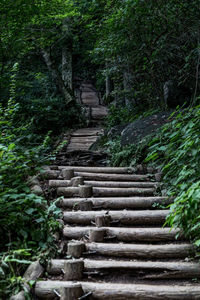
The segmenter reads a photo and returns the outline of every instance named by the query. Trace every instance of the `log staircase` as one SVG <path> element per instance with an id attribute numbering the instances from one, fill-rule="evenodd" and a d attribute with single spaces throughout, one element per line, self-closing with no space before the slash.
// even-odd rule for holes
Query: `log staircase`
<path id="1" fill-rule="evenodd" d="M 60 253 L 57 258 L 49 261 L 46 276 L 43 280 L 37 281 L 34 292 L 36 299 L 51 299 L 72 300 L 93 299 L 116 300 L 135 299 L 139 300 L 154 299 L 170 300 L 180 299 L 195 300 L 200 299 L 200 286 L 197 281 L 200 277 L 200 264 L 190 259 L 194 249 L 185 239 L 179 230 L 162 227 L 169 212 L 168 205 L 174 200 L 159 195 L 161 175 L 151 168 L 140 166 L 133 168 L 118 168 L 95 166 L 77 166 L 56 165 L 46 170 L 46 175 L 50 189 L 56 192 L 57 196 L 62 197 L 58 205 L 61 207 L 63 216 L 63 228 L 59 238 L 60 246 Z M 77 150 L 87 152 L 98 136 L 96 132 L 101 132 L 101 128 L 82 129 L 73 133 L 67 151 Z M 85 85 L 83 95 L 83 103 L 89 105 L 99 105 L 98 99 L 92 94 L 91 87 Z"/>

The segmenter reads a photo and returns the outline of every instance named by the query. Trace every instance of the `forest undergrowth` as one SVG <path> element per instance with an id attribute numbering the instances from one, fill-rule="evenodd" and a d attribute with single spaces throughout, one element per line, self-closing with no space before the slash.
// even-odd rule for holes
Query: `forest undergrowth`
<path id="1" fill-rule="evenodd" d="M 169 206 L 170 210 L 166 223 L 173 228 L 181 228 L 188 239 L 194 244 L 196 251 L 196 256 L 199 256 L 200 236 L 200 159 L 200 126 L 199 122 L 200 116 L 200 104 L 194 107 L 182 110 L 178 108 L 172 114 L 169 119 L 169 122 L 160 129 L 155 134 L 142 139 L 138 144 L 133 144 L 123 147 L 121 145 L 121 141 L 120 136 L 113 140 L 107 142 L 108 149 L 110 156 L 110 164 L 113 166 L 133 166 L 138 163 L 147 164 L 151 165 L 162 170 L 163 176 L 163 188 L 166 192 L 167 196 L 175 198 L 174 203 Z M 197 103 L 200 101 L 197 98 Z"/>

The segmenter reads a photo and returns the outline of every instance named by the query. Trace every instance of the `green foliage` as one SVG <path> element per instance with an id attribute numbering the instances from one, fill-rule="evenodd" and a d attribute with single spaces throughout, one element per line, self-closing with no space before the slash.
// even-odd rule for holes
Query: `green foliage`
<path id="1" fill-rule="evenodd" d="M 139 105 L 136 107 L 135 105 L 123 106 L 119 106 L 111 105 L 109 108 L 109 113 L 105 121 L 106 127 L 109 129 L 117 125 L 122 125 L 130 123 L 138 119 L 152 115 L 160 110 L 158 109 L 148 109 L 148 105 L 144 110 L 144 107 Z"/>
<path id="2" fill-rule="evenodd" d="M 200 193 L 200 150 L 199 146 L 200 142 L 200 127 L 199 123 L 200 113 L 200 106 L 196 106 L 195 108 L 176 112 L 173 117 L 174 119 L 166 125 L 163 128 L 157 136 L 150 142 L 146 162 L 150 162 L 161 167 L 164 173 L 164 181 L 167 186 L 169 196 L 175 197 L 174 204 L 171 205 L 170 210 L 170 214 L 166 222 L 173 227 L 178 227 L 182 229 L 187 237 L 193 241 L 195 245 L 199 246 L 200 234 L 200 203 L 199 199 Z"/>
<path id="3" fill-rule="evenodd" d="M 30 132 L 31 124 L 20 125 L 17 127 L 14 121 L 19 109 L 19 105 L 15 103 L 15 95 L 17 64 L 15 64 L 11 78 L 10 97 L 7 106 L 0 109 L 0 208 L 0 235 L 3 242 L 0 247 L 0 299 L 8 299 L 12 288 L 14 288 L 16 292 L 20 286 L 22 281 L 20 276 L 25 266 L 37 257 L 45 258 L 45 255 L 51 256 L 56 250 L 56 248 L 52 234 L 60 226 L 56 220 L 61 212 L 57 209 L 54 202 L 50 207 L 44 198 L 31 193 L 30 189 L 27 183 L 27 178 L 39 171 L 39 167 L 48 161 L 47 148 L 49 137 L 47 135 L 42 144 L 35 146 L 33 140 L 31 144 L 27 136 Z"/>
<path id="4" fill-rule="evenodd" d="M 110 159 L 108 162 L 110 166 L 117 167 L 134 166 L 134 165 L 143 161 L 145 157 L 146 149 L 147 146 L 150 139 L 150 137 L 146 138 L 143 139 L 140 143 L 128 145 L 123 147 L 121 145 L 121 140 L 119 136 L 118 138 L 117 138 L 113 140 L 109 140 L 106 144 L 107 149 Z"/>

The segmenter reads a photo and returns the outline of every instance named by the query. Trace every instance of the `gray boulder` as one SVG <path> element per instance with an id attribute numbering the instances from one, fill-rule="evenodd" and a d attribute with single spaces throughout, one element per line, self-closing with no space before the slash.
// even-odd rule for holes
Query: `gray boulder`
<path id="1" fill-rule="evenodd" d="M 130 124 L 122 131 L 121 136 L 121 145 L 124 146 L 137 143 L 147 136 L 153 134 L 157 131 L 157 129 L 161 127 L 169 121 L 168 119 L 171 113 L 172 112 L 164 112 L 160 113 L 137 120 Z"/>

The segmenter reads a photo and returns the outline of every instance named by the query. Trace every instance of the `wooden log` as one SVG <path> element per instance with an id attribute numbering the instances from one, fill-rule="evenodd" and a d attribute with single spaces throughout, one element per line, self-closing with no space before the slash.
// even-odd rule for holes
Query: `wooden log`
<path id="1" fill-rule="evenodd" d="M 82 254 L 85 250 L 85 243 L 83 242 L 75 242 L 71 243 L 68 243 L 67 253 L 68 255 L 73 257 L 75 258 L 79 258 L 83 255 Z"/>
<path id="2" fill-rule="evenodd" d="M 70 183 L 72 187 L 77 187 L 83 185 L 84 185 L 84 181 L 83 177 L 75 177 L 73 178 L 72 178 Z"/>
<path id="3" fill-rule="evenodd" d="M 85 178 L 83 179 L 91 180 L 89 179 L 95 180 L 114 181 L 138 181 L 136 182 L 143 181 L 150 181 L 150 179 L 149 175 L 142 175 L 124 174 L 117 174 L 95 173 L 83 172 L 75 171 L 75 176 L 81 176 Z"/>
<path id="4" fill-rule="evenodd" d="M 60 166 L 57 168 L 61 170 L 66 169 L 72 169 L 76 172 L 80 172 L 95 173 L 100 173 L 123 174 L 130 174 L 134 173 L 134 168 L 124 167 L 86 167 L 76 166 L 68 167 L 64 166 Z"/>
<path id="5" fill-rule="evenodd" d="M 103 227 L 106 231 L 108 236 L 116 236 L 117 241 L 130 242 L 152 242 L 150 243 L 159 242 L 166 242 L 175 241 L 177 235 L 180 234 L 177 240 L 180 241 L 185 239 L 178 229 L 162 228 L 133 228 L 111 227 Z M 89 231 L 94 228 L 92 226 L 82 227 L 71 227 L 65 226 L 63 230 L 63 235 L 68 239 L 80 239 L 86 235 L 89 235 Z"/>
<path id="6" fill-rule="evenodd" d="M 109 181 L 94 181 L 90 180 L 92 181 L 84 181 L 85 185 L 89 185 L 95 187 L 102 187 L 119 188 L 135 188 L 133 187 L 140 188 L 154 188 L 158 187 L 159 183 L 157 182 L 133 182 Z"/>
<path id="7" fill-rule="evenodd" d="M 93 193 L 93 188 L 90 186 L 83 186 L 85 185 L 79 187 L 79 196 L 83 198 L 87 198 L 92 197 Z"/>
<path id="8" fill-rule="evenodd" d="M 68 167 L 64 166 L 58 166 L 58 169 L 62 170 L 63 169 L 70 168 L 74 170 L 75 171 L 83 172 L 96 173 L 102 173 L 121 174 L 133 174 L 135 173 L 140 174 L 138 173 L 144 174 L 146 173 L 151 174 L 151 173 L 153 174 L 158 171 L 157 170 L 151 167 L 150 167 L 143 165 L 137 165 L 134 167 L 93 167 L 85 166 L 87 167 L 76 166 L 72 166 Z M 86 136 L 82 137 L 85 138 L 85 137 Z"/>
<path id="9" fill-rule="evenodd" d="M 79 129 L 75 131 L 71 134 L 72 138 L 74 136 L 90 136 L 103 134 L 104 130 L 102 128 L 98 128 L 94 127 L 96 128 L 85 128 Z"/>
<path id="10" fill-rule="evenodd" d="M 113 300 L 152 300 L 152 299 L 157 300 L 191 300 L 200 299 L 200 286 L 196 284 L 188 284 L 184 285 L 172 284 L 161 284 L 157 285 L 153 284 L 132 284 L 108 283 L 86 282 L 79 282 L 82 286 L 84 293 L 92 291 L 92 296 L 94 299 Z M 73 282 L 57 281 L 37 281 L 35 289 L 36 296 L 42 299 L 50 300 L 55 298 L 54 289 L 58 289 L 69 286 Z"/>
<path id="11" fill-rule="evenodd" d="M 77 209 L 81 211 L 92 211 L 93 207 L 93 204 L 91 200 L 84 200 L 86 201 L 79 202 L 77 206 Z"/>
<path id="12" fill-rule="evenodd" d="M 107 197 L 112 196 L 110 197 L 115 197 L 128 196 L 126 197 L 133 196 L 139 196 L 137 195 L 146 196 L 150 196 L 154 194 L 156 190 L 154 189 L 156 188 L 115 188 L 97 187 L 93 187 L 93 193 L 94 197 Z"/>
<path id="13" fill-rule="evenodd" d="M 71 180 L 74 176 L 74 171 L 71 169 L 63 169 L 62 171 L 62 175 L 65 180 Z"/>
<path id="14" fill-rule="evenodd" d="M 44 170 L 46 171 L 42 171 L 39 176 L 39 178 L 44 179 L 57 179 L 59 176 L 61 172 L 60 170 Z"/>
<path id="15" fill-rule="evenodd" d="M 82 260 L 67 260 L 69 261 L 65 261 L 64 268 L 64 280 L 68 281 L 73 280 L 78 280 L 82 279 L 83 275 L 84 265 L 84 261 Z"/>
<path id="16" fill-rule="evenodd" d="M 167 206 L 173 202 L 173 198 L 161 197 L 110 197 L 106 197 L 96 198 L 96 197 L 91 199 L 93 206 L 97 207 L 98 206 L 103 209 L 111 209 L 109 208 L 116 209 L 155 209 L 153 205 L 156 204 L 163 205 Z M 83 198 L 69 198 L 67 199 L 63 199 L 62 204 L 63 207 L 69 208 L 73 208 L 75 203 L 79 204 L 87 199 Z"/>
<path id="17" fill-rule="evenodd" d="M 103 215 L 101 216 L 96 216 L 95 219 L 95 223 L 97 227 L 108 227 L 110 225 L 111 217 L 108 215 Z"/>
<path id="18" fill-rule="evenodd" d="M 161 245 L 137 244 L 118 244 L 114 244 L 108 243 L 110 244 L 100 243 L 87 243 L 86 246 L 86 251 L 95 251 L 97 254 L 107 256 L 123 257 L 140 258 L 152 259 L 163 258 L 184 258 L 191 254 L 193 250 L 192 245 L 184 243 L 182 244 L 165 244 Z"/>
<path id="19" fill-rule="evenodd" d="M 137 271 L 142 270 L 148 273 L 145 277 L 153 278 L 155 276 L 161 277 L 167 279 L 172 278 L 170 279 L 180 278 L 178 279 L 186 278 L 184 279 L 193 278 L 200 278 L 200 262 L 191 262 L 175 261 L 171 262 L 155 261 L 134 261 L 112 260 L 98 260 L 84 259 L 84 266 L 86 270 L 109 270 L 114 271 L 112 270 L 129 271 Z M 47 269 L 50 275 L 60 275 L 64 267 L 65 259 L 52 259 L 51 262 L 51 268 Z"/>
<path id="20" fill-rule="evenodd" d="M 61 295 L 60 300 L 78 300 L 82 295 L 83 297 L 83 292 L 82 285 L 80 284 L 73 284 L 73 285 L 66 287 L 61 288 Z"/>
<path id="21" fill-rule="evenodd" d="M 29 292 L 30 291 L 30 287 L 28 284 L 29 281 L 35 281 L 43 274 L 44 270 L 44 269 L 39 262 L 40 261 L 36 261 L 32 263 L 31 263 L 24 274 L 23 279 L 24 279 L 24 283 L 23 285 L 25 289 Z M 20 291 L 19 293 L 13 296 L 11 296 L 10 300 L 25 300 L 26 298 L 25 292 L 24 291 Z"/>
<path id="22" fill-rule="evenodd" d="M 78 187 L 58 187 L 57 190 L 57 195 L 60 196 L 72 197 L 75 196 L 75 197 L 79 196 L 79 192 L 80 188 Z"/>
<path id="23" fill-rule="evenodd" d="M 71 182 L 69 181 L 71 180 L 49 180 L 49 187 L 55 188 L 60 187 L 69 187 Z"/>
<path id="24" fill-rule="evenodd" d="M 89 232 L 89 241 L 92 242 L 103 242 L 104 240 L 104 238 L 106 234 L 106 230 L 102 228 L 96 228 L 94 229 L 90 229 Z"/>
<path id="25" fill-rule="evenodd" d="M 150 210 L 134 211 L 130 211 L 124 210 L 122 211 L 109 211 L 109 214 L 112 221 L 114 221 L 119 220 L 121 224 L 128 225 L 136 225 L 159 224 L 163 224 L 166 218 L 169 213 L 169 210 Z M 84 212 L 77 211 L 73 212 L 64 212 L 63 215 L 63 220 L 68 223 L 79 224 L 84 224 L 86 225 L 91 224 L 91 221 L 95 221 L 95 218 L 106 214 L 106 211 L 86 211 Z"/>

